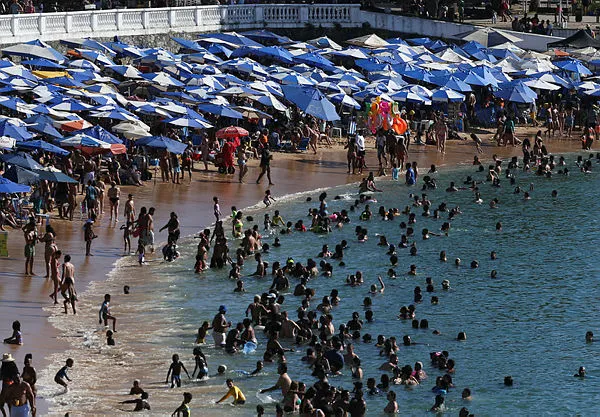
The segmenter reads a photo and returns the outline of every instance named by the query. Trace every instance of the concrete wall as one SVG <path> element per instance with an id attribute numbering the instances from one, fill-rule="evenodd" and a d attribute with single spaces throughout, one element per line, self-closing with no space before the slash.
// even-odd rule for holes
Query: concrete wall
<path id="1" fill-rule="evenodd" d="M 454 35 L 474 29 L 475 25 L 448 22 L 404 16 L 363 11 L 361 14 L 363 20 L 369 23 L 373 28 L 382 29 L 404 33 L 431 37 L 452 39 Z M 546 51 L 548 43 L 563 39 L 558 37 L 508 31 L 506 31 L 524 40 L 515 44 L 521 48 L 537 51 Z"/>

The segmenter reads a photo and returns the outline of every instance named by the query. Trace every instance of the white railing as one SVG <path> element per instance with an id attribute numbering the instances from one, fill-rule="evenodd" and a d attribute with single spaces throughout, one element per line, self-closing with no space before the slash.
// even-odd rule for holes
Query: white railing
<path id="1" fill-rule="evenodd" d="M 316 5 L 294 4 L 259 4 L 257 5 L 210 6 L 198 6 L 154 9 L 130 9 L 34 14 L 6 15 L 0 16 L 0 44 L 17 43 L 37 39 L 48 41 L 90 37 L 104 37 L 146 35 L 173 32 L 198 32 L 218 30 L 230 30 L 277 27 L 282 28 L 302 27 L 306 24 L 320 25 L 325 27 L 337 24 L 346 27 L 359 27 L 362 23 L 360 4 L 322 4 Z"/>

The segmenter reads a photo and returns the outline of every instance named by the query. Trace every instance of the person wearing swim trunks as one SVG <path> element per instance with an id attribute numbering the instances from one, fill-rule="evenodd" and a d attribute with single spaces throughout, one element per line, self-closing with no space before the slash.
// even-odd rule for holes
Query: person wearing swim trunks
<path id="1" fill-rule="evenodd" d="M 112 222 L 114 217 L 115 222 L 118 222 L 118 211 L 120 196 L 120 189 L 117 185 L 113 180 L 111 183 L 111 187 L 108 189 L 107 194 L 110 204 L 110 221 Z"/>
<path id="2" fill-rule="evenodd" d="M 228 391 L 221 399 L 216 402 L 218 404 L 224 401 L 228 398 L 233 396 L 233 405 L 241 405 L 245 404 L 246 400 L 245 396 L 239 388 L 235 386 L 232 379 L 227 379 L 226 384 L 229 389 Z"/>
<path id="3" fill-rule="evenodd" d="M 13 384 L 4 392 L 2 400 L 0 404 L 9 403 L 10 417 L 28 417 L 30 412 L 32 416 L 36 416 L 35 398 L 31 386 L 26 382 L 21 379 L 20 375 L 17 374 L 13 379 Z M 4 415 L 4 410 L 2 407 L 2 412 Z"/>
<path id="4" fill-rule="evenodd" d="M 185 372 L 190 380 L 191 378 L 188 372 L 183 363 L 179 359 L 179 355 L 175 353 L 172 357 L 172 362 L 169 369 L 167 374 L 166 383 L 169 383 L 169 378 L 170 376 L 171 388 L 174 388 L 176 384 L 178 388 L 181 387 L 181 370 L 185 371 Z"/>
<path id="5" fill-rule="evenodd" d="M 68 386 L 67 381 L 71 382 L 72 380 L 68 377 L 67 373 L 68 369 L 73 367 L 74 363 L 73 359 L 70 358 L 66 360 L 66 365 L 61 368 L 57 373 L 55 376 L 54 381 L 65 388 L 65 391 L 68 391 Z"/>
<path id="6" fill-rule="evenodd" d="M 215 342 L 215 346 L 219 347 L 224 346 L 225 342 L 226 334 L 226 330 L 231 326 L 231 322 L 227 322 L 225 315 L 227 311 L 226 306 L 222 305 L 219 308 L 218 312 L 215 316 L 212 323 L 213 333 L 213 338 Z"/>
<path id="7" fill-rule="evenodd" d="M 180 417 L 178 416 L 186 417 L 190 417 L 191 415 L 189 404 L 191 402 L 192 398 L 192 394 L 188 392 L 184 392 L 183 395 L 184 399 L 181 405 L 172 413 L 171 417 Z"/>

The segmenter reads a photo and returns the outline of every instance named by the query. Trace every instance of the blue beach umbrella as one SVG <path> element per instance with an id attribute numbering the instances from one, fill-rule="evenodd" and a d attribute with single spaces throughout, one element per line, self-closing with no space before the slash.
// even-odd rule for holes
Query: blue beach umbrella
<path id="1" fill-rule="evenodd" d="M 453 76 L 447 75 L 449 76 L 442 76 L 431 79 L 431 83 L 438 86 L 448 88 L 460 92 L 469 92 L 473 90 L 468 84 L 457 78 Z"/>
<path id="2" fill-rule="evenodd" d="M 241 119 L 244 117 L 241 113 L 234 110 L 228 107 L 215 104 L 208 103 L 198 104 L 198 109 L 199 111 L 235 119 Z"/>
<path id="3" fill-rule="evenodd" d="M 54 85 L 72 88 L 84 88 L 86 85 L 70 77 L 63 76 L 63 77 L 48 78 L 44 80 L 44 83 Z"/>
<path id="4" fill-rule="evenodd" d="M 0 155 L 0 160 L 6 163 L 11 165 L 15 165 L 29 170 L 40 169 L 44 167 L 37 162 L 29 155 L 25 153 L 9 153 L 7 154 Z"/>
<path id="5" fill-rule="evenodd" d="M 122 140 L 102 127 L 98 125 L 91 127 L 77 132 L 102 141 L 111 144 L 122 144 L 123 142 Z"/>
<path id="6" fill-rule="evenodd" d="M 65 67 L 64 66 L 57 63 L 44 58 L 37 58 L 33 59 L 21 61 L 22 66 L 23 65 L 40 68 L 49 69 L 64 69 Z"/>
<path id="7" fill-rule="evenodd" d="M 4 178 L 14 182 L 20 184 L 30 185 L 39 182 L 40 178 L 38 174 L 34 172 L 18 166 L 12 165 L 3 175 Z"/>
<path id="8" fill-rule="evenodd" d="M 480 50 L 485 48 L 485 46 L 480 43 L 476 41 L 470 41 L 460 47 L 464 50 L 464 51 L 470 54 L 472 54 Z"/>
<path id="9" fill-rule="evenodd" d="M 222 40 L 238 46 L 251 46 L 262 47 L 263 45 L 241 34 L 234 32 L 227 32 L 225 33 L 218 33 L 206 34 L 200 35 L 200 38 L 210 38 Z"/>
<path id="10" fill-rule="evenodd" d="M 331 61 L 319 54 L 314 52 L 310 52 L 300 55 L 299 55 L 294 58 L 296 62 L 304 63 L 310 66 L 322 69 L 328 71 L 335 71 L 335 65 Z"/>
<path id="11" fill-rule="evenodd" d="M 348 95 L 344 93 L 338 93 L 334 94 L 328 95 L 328 98 L 334 103 L 340 104 L 347 107 L 354 108 L 360 111 L 361 107 L 361 106 L 355 99 Z"/>
<path id="12" fill-rule="evenodd" d="M 260 48 L 254 51 L 254 54 L 258 56 L 263 56 L 285 63 L 290 64 L 294 63 L 295 58 L 290 52 L 283 48 L 279 46 L 270 46 L 266 47 Z"/>
<path id="13" fill-rule="evenodd" d="M 26 128 L 21 126 L 16 126 L 7 120 L 2 120 L 4 121 L 0 121 L 0 136 L 7 136 L 19 141 L 24 140 L 22 141 L 28 140 L 33 138 L 33 135 L 29 132 L 28 132 Z"/>
<path id="14" fill-rule="evenodd" d="M 2 54 L 9 56 L 17 56 L 29 58 L 44 58 L 54 62 L 61 63 L 65 61 L 65 57 L 53 48 L 49 46 L 41 46 L 36 44 L 26 43 L 14 45 L 2 49 Z"/>
<path id="15" fill-rule="evenodd" d="M 164 124 L 165 123 L 171 124 L 175 126 L 184 127 L 196 128 L 205 129 L 213 127 L 212 125 L 208 123 L 201 120 L 185 117 L 177 117 L 175 118 L 171 118 L 163 120 Z"/>
<path id="16" fill-rule="evenodd" d="M 432 43 L 431 39 L 427 37 L 420 37 L 422 38 L 417 38 L 407 39 L 406 42 L 412 45 L 421 46 L 427 46 L 427 45 Z"/>
<path id="17" fill-rule="evenodd" d="M 434 90 L 431 97 L 432 101 L 441 102 L 461 102 L 465 100 L 465 96 L 455 91 L 445 87 L 441 87 L 438 89 Z"/>
<path id="18" fill-rule="evenodd" d="M 282 86 L 282 90 L 286 99 L 296 105 L 301 110 L 308 114 L 312 115 L 319 119 L 327 121 L 332 121 L 339 120 L 340 118 L 336 111 L 334 104 L 329 101 L 319 90 L 313 87 L 308 87 L 289 85 Z"/>
<path id="19" fill-rule="evenodd" d="M 404 102 L 420 103 L 424 103 L 428 100 L 420 95 L 409 90 L 402 90 L 391 95 L 390 97 L 394 100 Z"/>
<path id="20" fill-rule="evenodd" d="M 281 45 L 290 43 L 294 42 L 289 38 L 284 36 L 278 35 L 272 32 L 263 29 L 261 30 L 256 30 L 243 32 L 239 34 L 257 42 L 266 43 L 276 43 Z"/>
<path id="21" fill-rule="evenodd" d="M 115 65 L 115 63 L 108 57 L 103 53 L 95 50 L 82 49 L 76 48 L 76 51 L 84 58 L 95 63 L 103 65 Z"/>
<path id="22" fill-rule="evenodd" d="M 157 73 L 153 73 L 141 74 L 142 78 L 146 79 L 156 84 L 163 86 L 167 86 L 182 87 L 186 85 L 171 76 L 163 72 L 159 72 Z"/>
<path id="23" fill-rule="evenodd" d="M 232 51 L 232 53 L 228 56 L 231 58 L 240 58 L 252 55 L 255 55 L 255 51 L 256 51 L 261 48 L 258 47 L 250 46 L 242 46 Z"/>
<path id="24" fill-rule="evenodd" d="M 103 44 L 93 39 L 89 38 L 83 39 L 60 40 L 60 43 L 64 44 L 71 48 L 76 48 L 92 50 L 96 50 L 103 53 L 108 55 L 115 56 L 116 52 L 110 48 Z"/>
<path id="25" fill-rule="evenodd" d="M 70 177 L 66 174 L 60 171 L 48 167 L 46 168 L 33 170 L 38 176 L 39 174 L 40 179 L 45 180 L 50 182 L 65 183 L 74 183 L 72 184 L 78 183 L 78 181 Z"/>
<path id="26" fill-rule="evenodd" d="M 553 63 L 558 67 L 565 71 L 577 73 L 581 76 L 587 76 L 592 75 L 592 72 L 584 65 L 578 60 L 572 59 L 560 61 Z"/>
<path id="27" fill-rule="evenodd" d="M 31 187 L 15 183 L 4 177 L 0 177 L 0 194 L 24 193 L 30 192 Z"/>
<path id="28" fill-rule="evenodd" d="M 138 139 L 135 143 L 136 146 L 145 146 L 158 149 L 165 149 L 172 153 L 178 154 L 182 154 L 185 150 L 187 148 L 187 144 L 162 136 L 148 136 Z"/>
<path id="29" fill-rule="evenodd" d="M 519 84 L 514 84 L 511 86 L 504 87 L 500 90 L 495 93 L 495 96 L 511 102 L 520 103 L 530 103 L 534 102 L 537 98 L 537 94 L 530 88 L 520 82 Z"/>
<path id="30" fill-rule="evenodd" d="M 51 120 L 44 116 L 38 115 L 32 117 L 24 120 L 28 124 L 28 128 L 37 132 L 53 138 L 57 138 L 59 139 L 63 137 L 61 133 L 54 127 Z"/>
<path id="31" fill-rule="evenodd" d="M 198 52 L 205 51 L 206 51 L 206 49 L 199 45 L 196 41 L 175 37 L 171 37 L 171 39 L 180 45 L 185 49 Z"/>
<path id="32" fill-rule="evenodd" d="M 33 140 L 27 141 L 17 142 L 17 147 L 21 149 L 36 150 L 41 150 L 45 152 L 49 152 L 63 156 L 68 155 L 70 152 L 61 148 L 57 146 L 42 140 Z"/>

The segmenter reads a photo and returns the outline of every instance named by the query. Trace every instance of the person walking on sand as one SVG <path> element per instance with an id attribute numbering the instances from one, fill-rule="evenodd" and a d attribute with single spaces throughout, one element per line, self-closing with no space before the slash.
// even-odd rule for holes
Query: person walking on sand
<path id="1" fill-rule="evenodd" d="M 111 182 L 111 187 L 107 190 L 107 195 L 109 199 L 110 209 L 110 221 L 118 222 L 118 212 L 120 196 L 121 192 L 115 181 Z"/>
<path id="2" fill-rule="evenodd" d="M 216 220 L 214 221 L 217 222 L 220 220 L 222 214 L 220 209 L 219 202 L 219 198 L 216 196 L 214 196 L 213 199 L 214 204 L 213 207 L 213 212 Z"/>
<path id="3" fill-rule="evenodd" d="M 99 311 L 99 324 L 105 323 L 104 324 L 105 327 L 108 327 L 108 321 L 111 320 L 112 324 L 113 332 L 116 332 L 116 323 L 117 319 L 111 315 L 110 310 L 110 302 L 111 298 L 110 294 L 105 294 L 103 302 Z"/>
<path id="4" fill-rule="evenodd" d="M 58 304 L 57 297 L 58 291 L 60 287 L 60 281 L 59 270 L 60 260 L 62 253 L 59 249 L 53 255 L 51 261 L 51 278 L 54 285 L 53 287 L 53 291 L 50 295 L 50 298 L 54 299 L 54 304 Z M 63 268 L 63 275 L 64 273 L 64 266 Z"/>
<path id="5" fill-rule="evenodd" d="M 64 298 L 64 302 L 65 314 L 68 314 L 68 305 L 71 304 L 74 314 L 76 314 L 76 310 L 75 303 L 77 300 L 77 294 L 75 288 L 75 281 L 74 267 L 71 262 L 71 255 L 65 255 L 64 260 L 63 267 L 62 280 L 60 284 L 61 294 Z"/>
<path id="6" fill-rule="evenodd" d="M 271 175 L 270 164 L 273 157 L 268 148 L 264 147 L 262 151 L 260 162 L 261 173 L 259 175 L 256 181 L 257 184 L 259 184 L 261 179 L 266 173 L 270 186 L 274 185 L 271 179 Z"/>
<path id="7" fill-rule="evenodd" d="M 55 376 L 54 381 L 65 388 L 65 392 L 68 392 L 68 386 L 67 381 L 70 382 L 72 381 L 68 376 L 67 372 L 69 368 L 72 368 L 74 364 L 74 360 L 70 358 L 66 360 L 66 365 L 61 368 L 57 373 Z"/>
<path id="8" fill-rule="evenodd" d="M 42 238 L 39 239 L 39 242 L 44 242 L 45 246 L 44 251 L 44 256 L 46 267 L 46 273 L 45 278 L 50 278 L 50 266 L 53 253 L 58 249 L 55 243 L 56 235 L 52 226 L 48 225 L 46 227 L 46 231 Z"/>
<path id="9" fill-rule="evenodd" d="M 83 226 L 84 232 L 84 239 L 86 243 L 86 256 L 93 256 L 91 253 L 91 245 L 93 240 L 97 238 L 97 236 L 94 231 L 93 226 L 97 216 L 93 213 Z"/>
<path id="10" fill-rule="evenodd" d="M 443 154 L 445 154 L 445 146 L 448 135 L 448 128 L 444 120 L 441 116 L 435 124 L 435 131 L 437 150 Z"/>
<path id="11" fill-rule="evenodd" d="M 191 402 L 192 398 L 192 394 L 188 392 L 184 392 L 183 395 L 184 400 L 183 401 L 181 405 L 172 413 L 171 417 L 190 417 L 190 410 L 189 403 Z"/>
<path id="12" fill-rule="evenodd" d="M 37 232 L 35 219 L 34 217 L 30 217 L 28 222 L 22 229 L 24 233 L 25 242 L 24 253 L 26 259 L 25 266 L 25 274 L 30 276 L 35 275 L 33 271 L 33 267 L 35 254 L 35 247 L 37 240 Z"/>

